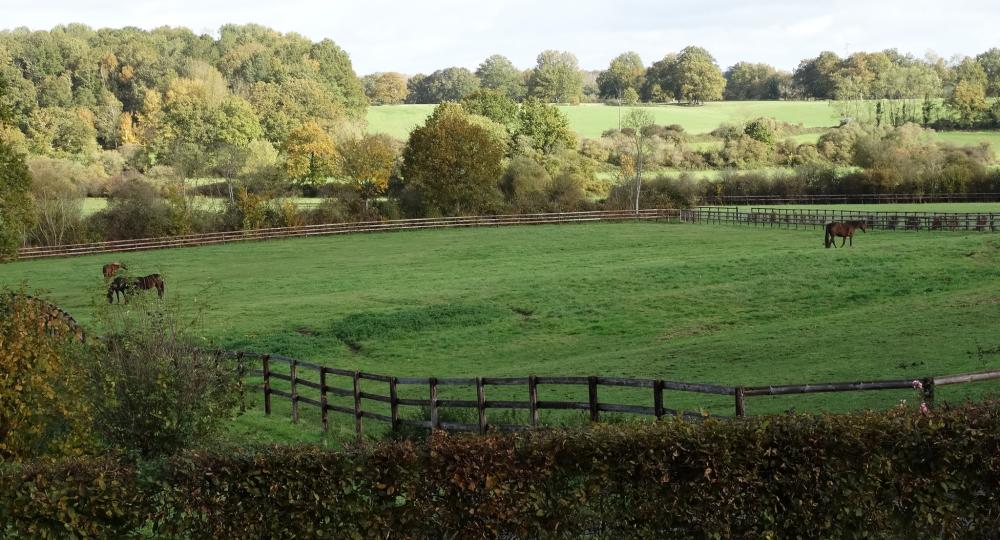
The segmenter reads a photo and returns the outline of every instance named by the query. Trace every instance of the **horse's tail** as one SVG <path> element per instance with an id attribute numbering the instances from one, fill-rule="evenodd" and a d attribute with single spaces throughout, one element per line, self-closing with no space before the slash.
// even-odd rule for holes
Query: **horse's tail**
<path id="1" fill-rule="evenodd" d="M 828 223 L 825 225 L 824 244 L 825 248 L 830 248 L 831 238 L 832 236 L 831 231 L 832 223 Z"/>
<path id="2" fill-rule="evenodd" d="M 165 289 L 165 283 L 163 279 L 159 276 L 157 276 L 156 281 L 156 286 L 159 298 L 163 297 Z"/>

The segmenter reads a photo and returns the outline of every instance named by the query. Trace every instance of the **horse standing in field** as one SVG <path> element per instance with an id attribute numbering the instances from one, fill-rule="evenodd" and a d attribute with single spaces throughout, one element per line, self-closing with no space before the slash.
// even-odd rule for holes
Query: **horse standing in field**
<path id="1" fill-rule="evenodd" d="M 835 241 L 835 237 L 842 237 L 842 242 L 841 247 L 850 240 L 850 245 L 853 246 L 853 235 L 855 230 L 859 229 L 866 233 L 868 225 L 866 221 L 850 221 L 846 222 L 835 222 L 827 223 L 825 227 L 824 246 L 829 249 L 832 246 L 836 247 Z"/>
<path id="2" fill-rule="evenodd" d="M 115 277 L 109 286 L 107 296 L 108 302 L 112 303 L 119 298 L 119 294 L 125 297 L 126 301 L 129 293 L 133 290 L 147 290 L 155 288 L 159 298 L 163 298 L 165 287 L 163 278 L 158 274 L 153 274 L 136 278 L 130 281 L 121 276 Z"/>
<path id="3" fill-rule="evenodd" d="M 114 262 L 103 265 L 102 270 L 103 275 L 106 279 L 110 279 L 114 277 L 119 270 L 127 270 L 127 266 L 120 262 Z"/>

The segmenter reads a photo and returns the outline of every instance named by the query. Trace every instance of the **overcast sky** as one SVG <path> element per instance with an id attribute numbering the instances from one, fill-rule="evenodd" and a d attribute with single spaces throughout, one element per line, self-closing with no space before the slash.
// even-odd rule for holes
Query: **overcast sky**
<path id="1" fill-rule="evenodd" d="M 473 69 L 490 54 L 502 53 L 523 69 L 532 67 L 539 52 L 546 49 L 568 50 L 577 56 L 583 69 L 604 69 L 613 57 L 626 50 L 638 51 L 647 65 L 668 53 L 692 44 L 708 48 L 723 69 L 740 60 L 766 62 L 791 71 L 800 60 L 828 49 L 837 52 L 894 48 L 920 56 L 932 49 L 942 56 L 973 55 L 1000 44 L 1000 4 L 995 0 L 827 0 L 823 1 L 753 0 L 607 0 L 599 1 L 493 0 L 483 3 L 465 0 L 369 0 L 365 1 L 309 0 L 0 0 L 0 28 L 48 29 L 57 24 L 79 22 L 96 28 L 131 26 L 150 28 L 164 25 L 189 27 L 196 32 L 215 34 L 221 24 L 253 22 L 316 39 L 331 38 L 349 53 L 358 75 L 379 71 L 428 72 L 444 67 L 461 66 Z"/>

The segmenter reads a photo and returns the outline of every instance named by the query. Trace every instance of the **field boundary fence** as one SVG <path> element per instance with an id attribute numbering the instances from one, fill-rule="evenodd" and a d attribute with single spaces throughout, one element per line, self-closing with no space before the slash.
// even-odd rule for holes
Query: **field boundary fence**
<path id="1" fill-rule="evenodd" d="M 881 230 L 915 231 L 922 230 L 1000 232 L 1000 212 L 983 212 L 973 213 L 845 210 L 833 209 L 753 207 L 747 210 L 736 207 L 698 207 L 681 210 L 679 218 L 681 222 L 731 224 L 776 228 L 820 228 L 830 221 L 866 221 L 871 228 Z"/>
<path id="2" fill-rule="evenodd" d="M 393 432 L 407 425 L 425 429 L 483 433 L 491 430 L 512 431 L 541 427 L 539 412 L 546 410 L 574 410 L 588 412 L 590 421 L 597 422 L 603 413 L 625 413 L 649 417 L 679 416 L 699 420 L 707 418 L 739 418 L 747 415 L 746 400 L 755 397 L 840 392 L 918 389 L 925 403 L 932 406 L 936 387 L 1000 379 L 1000 370 L 951 375 L 883 380 L 759 386 L 734 386 L 685 382 L 660 379 L 593 376 L 550 376 L 437 378 L 433 377 L 401 377 L 328 367 L 280 355 L 249 352 L 218 352 L 223 356 L 239 359 L 244 362 L 258 362 L 259 369 L 246 369 L 245 374 L 261 378 L 262 384 L 247 387 L 263 394 L 264 415 L 272 414 L 272 400 L 279 398 L 290 401 L 292 422 L 299 422 L 301 406 L 319 408 L 323 431 L 329 430 L 330 413 L 353 416 L 356 435 L 363 435 L 365 419 L 387 423 Z M 667 407 L 669 394 L 683 392 L 729 397 L 733 414 L 720 416 L 684 411 Z M 553 386 L 587 388 L 588 401 L 556 401 L 539 399 L 539 388 Z M 624 388 L 646 401 L 646 405 L 625 404 L 600 401 L 600 388 Z M 527 411 L 528 424 L 491 424 L 488 411 L 498 409 Z M 475 410 L 477 421 L 473 423 L 459 423 L 442 420 L 443 408 Z M 490 399 L 488 390 L 492 387 L 521 388 L 523 399 Z M 429 412 L 427 421 L 401 416 L 399 407 L 420 407 Z M 422 387 L 427 396 L 419 399 L 399 397 L 402 387 Z M 465 399 L 443 398 L 439 394 L 444 387 L 463 389 L 467 392 Z M 380 394 L 362 386 L 374 383 L 385 384 L 384 391 Z M 345 398 L 350 405 L 330 404 L 331 396 Z M 368 403 L 381 403 L 382 413 L 366 407 Z M 275 381 L 281 381 L 285 389 L 274 388 Z M 303 389 L 312 390 L 313 397 L 303 395 Z M 275 371 L 276 364 L 281 364 L 282 371 Z"/>
<path id="3" fill-rule="evenodd" d="M 187 235 L 43 247 L 23 247 L 18 250 L 18 258 L 22 260 L 86 255 L 208 245 L 245 241 L 360 233 L 449 228 L 581 223 L 606 221 L 649 220 L 677 220 L 681 211 L 674 209 L 646 209 L 637 211 L 597 211 L 432 218 L 342 223 Z"/>
<path id="4" fill-rule="evenodd" d="M 1000 202 L 1000 193 L 956 193 L 954 194 L 868 194 L 792 195 L 783 196 L 771 195 L 722 195 L 710 197 L 710 202 L 714 202 L 720 205 L 771 205 L 818 204 L 909 204 L 932 203 L 987 202 Z"/>

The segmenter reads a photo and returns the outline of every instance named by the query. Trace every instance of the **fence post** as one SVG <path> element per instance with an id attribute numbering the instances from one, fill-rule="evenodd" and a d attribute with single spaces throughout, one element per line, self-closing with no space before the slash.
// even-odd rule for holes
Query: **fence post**
<path id="1" fill-rule="evenodd" d="M 356 435 L 360 438 L 363 432 L 361 409 L 360 371 L 355 371 L 353 375 L 353 385 L 354 407 L 355 423 Z"/>
<path id="2" fill-rule="evenodd" d="M 397 378 L 395 376 L 390 377 L 389 386 L 390 398 L 391 420 L 391 430 L 395 432 L 398 428 L 399 419 L 398 412 L 398 399 Z"/>
<path id="3" fill-rule="evenodd" d="M 269 358 L 269 354 L 262 355 L 264 396 L 264 403 L 265 415 L 270 415 L 271 411 L 271 394 L 270 379 Z"/>
<path id="4" fill-rule="evenodd" d="M 654 397 L 654 414 L 657 419 L 661 418 L 664 414 L 663 399 L 664 382 L 661 380 L 656 380 L 653 387 Z"/>
<path id="5" fill-rule="evenodd" d="M 328 405 L 327 382 L 327 367 L 321 367 L 320 372 L 320 387 L 321 415 L 323 430 L 325 432 L 329 431 L 328 418 Z"/>
<path id="6" fill-rule="evenodd" d="M 246 407 L 246 395 L 245 386 L 246 366 L 244 363 L 244 351 L 237 352 L 237 366 L 239 379 L 240 411 L 245 413 Z M 221 350 L 217 352 L 217 359 L 221 360 L 222 351 Z"/>
<path id="7" fill-rule="evenodd" d="M 438 396 L 437 379 L 433 377 L 429 377 L 429 391 L 430 413 L 431 432 L 432 432 L 440 428 L 440 423 L 438 405 Z"/>
<path id="8" fill-rule="evenodd" d="M 476 380 L 477 404 L 479 427 L 480 434 L 485 434 L 487 430 L 487 424 L 485 402 L 485 390 L 482 377 L 477 377 Z"/>
<path id="9" fill-rule="evenodd" d="M 735 387 L 735 413 L 737 417 L 741 417 L 745 416 L 744 388 L 741 386 Z"/>
<path id="10" fill-rule="evenodd" d="M 589 406 L 591 421 L 596 422 L 600 419 L 599 418 L 597 388 L 597 376 L 590 376 L 588 379 Z"/>
<path id="11" fill-rule="evenodd" d="M 529 397 L 530 417 L 530 422 L 531 426 L 537 426 L 539 419 L 537 388 L 537 377 L 534 375 L 529 375 L 528 382 Z"/>
<path id="12" fill-rule="evenodd" d="M 297 383 L 297 360 L 293 359 L 290 365 L 290 388 L 292 407 L 292 419 L 293 423 L 297 423 L 299 419 Z"/>
<path id="13" fill-rule="evenodd" d="M 934 378 L 930 377 L 922 379 L 922 393 L 923 401 L 929 408 L 933 406 L 935 397 Z"/>

